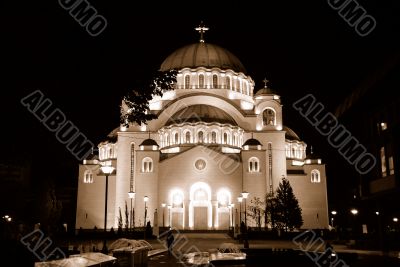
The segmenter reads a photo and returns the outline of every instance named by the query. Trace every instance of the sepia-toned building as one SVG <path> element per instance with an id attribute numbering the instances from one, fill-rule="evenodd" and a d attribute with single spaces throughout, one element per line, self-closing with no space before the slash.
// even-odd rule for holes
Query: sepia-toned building
<path id="1" fill-rule="evenodd" d="M 79 174 L 76 227 L 86 229 L 103 228 L 105 192 L 105 177 L 99 170 L 99 164 L 112 164 L 116 169 L 116 173 L 109 177 L 108 198 L 108 227 L 118 227 L 119 208 L 124 218 L 125 207 L 134 209 L 134 226 L 142 226 L 148 221 L 159 226 L 172 226 L 181 229 L 225 229 L 239 223 L 239 213 L 249 206 L 255 197 L 264 202 L 266 194 L 275 191 L 284 176 L 289 180 L 302 209 L 304 223 L 302 228 L 328 228 L 328 210 L 325 165 L 314 155 L 306 155 L 306 145 L 293 130 L 285 126 L 283 120 L 281 97 L 265 84 L 263 88 L 256 90 L 255 83 L 238 58 L 226 49 L 204 41 L 203 34 L 206 28 L 198 27 L 201 34 L 199 42 L 182 47 L 170 54 L 161 64 L 160 71 L 178 69 L 175 90 L 168 91 L 161 97 L 154 97 L 150 102 L 150 110 L 159 117 L 143 125 L 120 126 L 110 133 L 107 140 L 98 145 L 99 155 L 86 160 L 80 165 Z M 244 191 L 249 193 L 247 200 L 239 204 L 238 199 Z M 247 221 L 248 226 L 255 226 L 255 221 L 248 216 Z M 134 199 L 127 196 L 130 191 L 135 193 Z"/>

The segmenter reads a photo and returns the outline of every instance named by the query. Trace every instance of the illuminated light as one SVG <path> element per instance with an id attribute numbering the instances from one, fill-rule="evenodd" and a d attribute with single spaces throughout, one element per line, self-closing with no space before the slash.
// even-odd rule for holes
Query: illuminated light
<path id="1" fill-rule="evenodd" d="M 228 153 L 226 154 L 233 153 L 240 153 L 240 151 L 242 150 L 233 148 L 227 147 L 222 147 L 221 151 L 224 153 Z"/>
<path id="2" fill-rule="evenodd" d="M 180 77 L 184 74 L 180 73 L 179 73 L 178 72 L 177 77 Z"/>
<path id="3" fill-rule="evenodd" d="M 338 212 L 334 210 L 332 211 L 331 212 L 332 215 L 336 215 L 337 213 Z"/>
<path id="4" fill-rule="evenodd" d="M 334 257 L 337 255 L 335 253 L 331 253 L 331 256 Z"/>
<path id="5" fill-rule="evenodd" d="M 152 149 L 154 151 L 158 150 L 158 148 L 155 144 L 154 146 L 153 144 Z"/>
<path id="6" fill-rule="evenodd" d="M 396 217 L 394 217 L 393 220 L 393 222 L 398 222 L 398 218 Z"/>
<path id="7" fill-rule="evenodd" d="M 279 131 L 282 130 L 282 126 L 280 125 L 276 127 L 278 131 L 279 129 Z"/>
<path id="8" fill-rule="evenodd" d="M 303 161 L 293 160 L 292 162 L 292 166 L 303 166 L 304 164 L 304 162 Z"/>
<path id="9" fill-rule="evenodd" d="M 237 198 L 239 203 L 242 203 L 243 199 L 242 197 L 239 197 Z"/>
<path id="10" fill-rule="evenodd" d="M 261 131 L 262 130 L 262 126 L 261 125 L 257 125 L 256 128 L 257 131 Z"/>
<path id="11" fill-rule="evenodd" d="M 9 215 L 5 215 L 4 218 L 8 219 L 10 216 Z"/>
<path id="12" fill-rule="evenodd" d="M 162 203 L 161 205 L 164 209 L 166 207 L 166 203 Z"/>
<path id="13" fill-rule="evenodd" d="M 228 202 L 229 204 L 231 201 L 231 193 L 226 189 L 222 189 L 218 191 L 217 196 L 217 200 L 220 205 L 224 206 L 228 206 Z"/>
<path id="14" fill-rule="evenodd" d="M 257 107 L 255 110 L 255 114 L 258 115 L 260 114 L 260 111 Z"/>
<path id="15" fill-rule="evenodd" d="M 358 214 L 358 210 L 356 209 L 351 209 L 351 212 L 353 215 L 357 215 Z"/>
<path id="16" fill-rule="evenodd" d="M 142 124 L 140 127 L 141 132 L 142 131 L 146 131 L 146 127 L 147 128 L 145 124 Z"/>
<path id="17" fill-rule="evenodd" d="M 374 213 L 378 216 L 380 214 L 379 211 L 377 211 Z"/>
<path id="18" fill-rule="evenodd" d="M 242 148 L 245 150 L 249 150 L 249 146 L 247 145 L 246 145 Z"/>
<path id="19" fill-rule="evenodd" d="M 311 164 L 311 160 L 310 159 L 306 159 L 305 162 L 305 164 Z"/>
<path id="20" fill-rule="evenodd" d="M 318 164 L 321 164 L 322 160 L 321 162 L 321 159 L 318 159 Z"/>
<path id="21" fill-rule="evenodd" d="M 144 196 L 144 199 L 143 197 L 144 202 L 148 202 L 149 198 L 148 196 Z"/>
<path id="22" fill-rule="evenodd" d="M 7 221 L 10 222 L 12 220 L 10 216 L 8 219 L 7 217 Z"/>
<path id="23" fill-rule="evenodd" d="M 115 169 L 113 166 L 103 166 L 101 167 L 100 167 L 102 172 L 107 175 L 111 174 Z"/>
<path id="24" fill-rule="evenodd" d="M 176 94 L 177 93 L 173 90 L 169 91 L 168 91 L 163 94 L 162 99 L 165 100 L 173 100 L 175 98 Z"/>
<path id="25" fill-rule="evenodd" d="M 130 199 L 134 198 L 136 193 L 132 191 L 130 191 L 129 193 L 128 191 L 128 196 Z"/>
<path id="26" fill-rule="evenodd" d="M 245 191 L 241 193 L 243 198 L 243 199 L 247 199 L 249 195 L 249 193 Z"/>
<path id="27" fill-rule="evenodd" d="M 254 105 L 253 104 L 253 103 L 241 100 L 241 109 L 244 110 L 252 110 Z"/>
<path id="28" fill-rule="evenodd" d="M 261 145 L 257 145 L 257 150 L 261 150 L 262 146 L 261 148 Z"/>
<path id="29" fill-rule="evenodd" d="M 128 128 L 126 126 L 122 126 L 121 125 L 120 130 L 124 132 L 127 131 Z"/>
<path id="30" fill-rule="evenodd" d="M 172 147 L 174 148 L 170 148 L 161 150 L 162 153 L 176 153 L 180 152 L 180 148 L 178 147 Z"/>
<path id="31" fill-rule="evenodd" d="M 275 100 L 279 100 L 280 98 L 280 96 L 276 95 L 274 95 L 273 98 Z"/>
<path id="32" fill-rule="evenodd" d="M 380 125 L 382 130 L 386 130 L 387 128 L 387 123 L 384 122 L 380 123 Z"/>

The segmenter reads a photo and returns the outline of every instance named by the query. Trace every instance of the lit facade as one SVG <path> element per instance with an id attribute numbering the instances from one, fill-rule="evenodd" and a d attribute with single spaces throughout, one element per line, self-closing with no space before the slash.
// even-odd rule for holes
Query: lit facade
<path id="1" fill-rule="evenodd" d="M 283 176 L 289 180 L 302 208 L 304 223 L 302 228 L 328 228 L 328 212 L 325 167 L 321 160 L 306 155 L 306 144 L 290 129 L 283 124 L 281 98 L 266 85 L 253 94 L 255 84 L 239 60 L 226 49 L 207 43 L 201 38 L 200 42 L 180 48 L 165 59 L 160 70 L 178 69 L 175 90 L 166 92 L 162 97 L 154 97 L 150 104 L 151 112 L 158 115 L 158 119 L 149 121 L 147 125 L 131 124 L 128 128 L 121 126 L 109 134 L 110 139 L 99 144 L 99 157 L 86 159 L 79 167 L 79 176 L 76 227 L 85 229 L 102 228 L 104 218 L 105 178 L 99 173 L 98 164 L 112 164 L 116 169 L 116 175 L 109 178 L 108 211 L 108 226 L 116 228 L 120 209 L 124 219 L 125 205 L 130 210 L 129 190 L 136 193 L 133 202 L 135 226 L 143 226 L 145 218 L 154 225 L 156 219 L 159 226 L 172 226 L 181 229 L 225 229 L 239 223 L 239 204 L 236 198 L 244 191 L 249 192 L 247 207 L 255 196 L 264 200 L 267 193 L 277 188 Z M 255 222 L 248 216 L 248 226 L 255 226 Z M 149 201 L 144 201 L 146 195 Z"/>

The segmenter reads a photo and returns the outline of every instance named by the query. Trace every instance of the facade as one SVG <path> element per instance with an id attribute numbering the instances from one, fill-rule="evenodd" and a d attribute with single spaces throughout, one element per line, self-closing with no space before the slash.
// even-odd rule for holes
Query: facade
<path id="1" fill-rule="evenodd" d="M 352 182 L 354 190 L 353 206 L 359 209 L 359 224 L 365 224 L 368 233 L 379 232 L 379 227 L 388 232 L 394 229 L 399 230 L 397 221 L 400 216 L 400 206 L 395 204 L 400 202 L 400 180 L 399 171 L 400 143 L 397 138 L 400 133 L 400 96 L 391 89 L 396 88 L 400 85 L 399 73 L 400 69 L 400 59 L 398 55 L 389 59 L 356 88 L 352 92 L 336 109 L 336 115 L 353 135 L 366 147 L 367 151 L 373 154 L 376 160 L 375 166 L 368 173 L 360 175 L 350 168 L 348 172 L 342 172 L 348 174 L 345 179 Z"/>
<path id="2" fill-rule="evenodd" d="M 120 208 L 124 218 L 125 207 L 134 209 L 134 226 L 142 226 L 148 221 L 159 226 L 170 226 L 182 229 L 224 229 L 239 224 L 239 213 L 244 211 L 255 197 L 264 200 L 267 193 L 276 190 L 283 176 L 289 180 L 302 209 L 304 223 L 302 228 L 328 228 L 328 212 L 325 165 L 321 163 L 321 159 L 306 155 L 306 144 L 289 128 L 283 125 L 281 97 L 266 86 L 253 94 L 255 84 L 238 58 L 224 48 L 205 42 L 202 36 L 205 28 L 200 28 L 201 34 L 200 42 L 185 46 L 175 51 L 162 62 L 160 70 L 178 69 L 175 90 L 166 92 L 162 97 L 154 97 L 150 103 L 151 112 L 158 115 L 158 119 L 149 121 L 147 125 L 131 124 L 128 128 L 121 126 L 110 133 L 108 140 L 98 144 L 99 156 L 86 159 L 79 167 L 79 174 L 76 227 L 85 229 L 103 228 L 105 192 L 105 177 L 99 170 L 99 164 L 112 164 L 116 169 L 116 174 L 109 177 L 107 226 L 117 228 Z M 248 199 L 239 206 L 238 199 L 242 192 L 249 192 Z M 255 222 L 247 215 L 247 224 L 255 227 Z M 127 197 L 130 191 L 135 192 L 135 198 Z"/>

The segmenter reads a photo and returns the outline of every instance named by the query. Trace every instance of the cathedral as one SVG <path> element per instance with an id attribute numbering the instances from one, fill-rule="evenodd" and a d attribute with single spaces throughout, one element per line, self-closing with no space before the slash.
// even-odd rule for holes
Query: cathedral
<path id="1" fill-rule="evenodd" d="M 118 219 L 128 217 L 129 227 L 143 227 L 148 221 L 153 226 L 174 227 L 178 229 L 199 230 L 225 230 L 246 219 L 247 226 L 256 226 L 256 221 L 250 216 L 249 207 L 258 199 L 264 201 L 267 194 L 274 193 L 283 177 L 289 180 L 302 211 L 303 222 L 302 229 L 323 229 L 329 226 L 325 165 L 315 154 L 306 155 L 306 145 L 293 130 L 283 124 L 281 97 L 264 82 L 264 87 L 256 91 L 254 82 L 239 59 L 225 48 L 206 42 L 203 35 L 208 28 L 201 25 L 197 29 L 200 34 L 199 42 L 181 47 L 169 55 L 160 66 L 160 71 L 178 70 L 174 90 L 168 91 L 161 97 L 155 96 L 149 103 L 150 111 L 159 117 L 143 125 L 131 124 L 127 127 L 120 125 L 109 134 L 106 140 L 98 145 L 98 155 L 90 155 L 79 167 L 79 174 L 76 219 L 76 229 L 102 229 L 106 218 L 107 228 L 118 228 Z M 103 165 L 113 166 L 116 170 L 108 176 L 107 199 L 105 174 L 99 168 Z M 107 201 L 107 211 L 105 216 L 105 202 Z"/>

